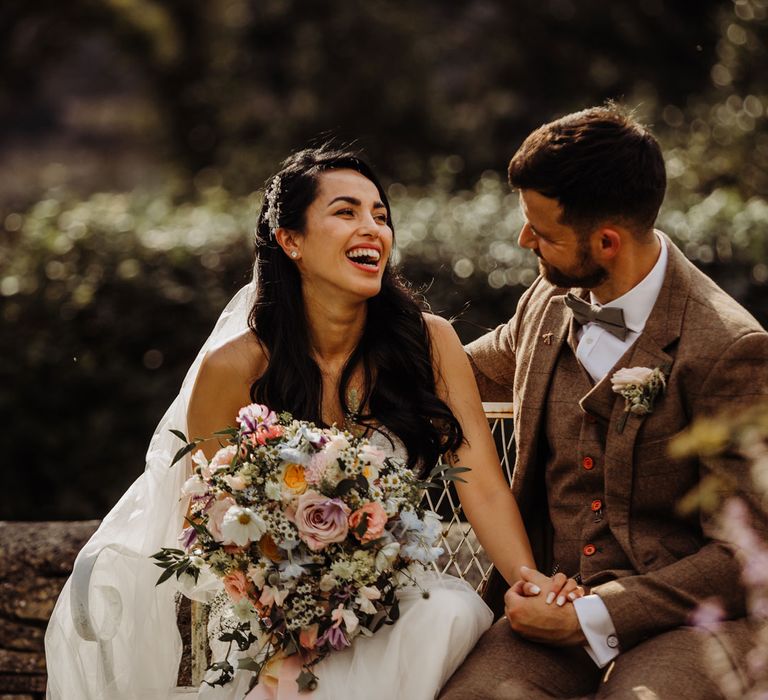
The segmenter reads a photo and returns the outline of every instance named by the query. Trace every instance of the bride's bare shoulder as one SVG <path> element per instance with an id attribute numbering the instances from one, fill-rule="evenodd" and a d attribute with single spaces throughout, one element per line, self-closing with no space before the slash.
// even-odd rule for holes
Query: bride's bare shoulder
<path id="1" fill-rule="evenodd" d="M 210 349 L 204 357 L 201 369 L 214 374 L 219 378 L 240 379 L 251 383 L 264 373 L 267 365 L 267 356 L 264 348 L 258 339 L 252 331 L 247 330 L 235 336 Z"/>
<path id="2" fill-rule="evenodd" d="M 233 407 L 238 408 L 249 402 L 250 387 L 265 371 L 267 364 L 266 352 L 256 336 L 249 330 L 227 340 L 209 350 L 204 357 L 196 380 L 192 398 L 192 404 L 211 403 L 228 408 Z"/>

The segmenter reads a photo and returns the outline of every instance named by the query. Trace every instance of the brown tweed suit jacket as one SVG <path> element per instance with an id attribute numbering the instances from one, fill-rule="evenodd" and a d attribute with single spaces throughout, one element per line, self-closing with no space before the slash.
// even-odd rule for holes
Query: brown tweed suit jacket
<path id="1" fill-rule="evenodd" d="M 768 399 L 768 335 L 751 315 L 691 264 L 668 238 L 669 256 L 664 283 L 643 333 L 609 374 L 622 367 L 668 367 L 668 387 L 649 416 L 630 415 L 622 432 L 617 428 L 624 412 L 624 399 L 611 391 L 610 381 L 601 381 L 579 402 L 582 410 L 607 423 L 603 494 L 611 514 L 610 529 L 635 569 L 634 573 L 606 571 L 588 581 L 607 607 L 624 650 L 651 636 L 686 623 L 693 608 L 706 597 L 719 597 L 731 619 L 745 615 L 745 596 L 740 584 L 740 569 L 730 548 L 716 537 L 713 524 L 705 515 L 680 515 L 676 504 L 712 470 L 727 475 L 750 502 L 749 464 L 737 457 L 673 460 L 666 455 L 669 440 L 697 418 L 725 411 L 731 413 Z M 541 488 L 546 456 L 543 450 L 543 412 L 555 362 L 568 333 L 572 317 L 563 300 L 566 291 L 538 278 L 520 301 L 514 318 L 467 346 L 484 401 L 513 400 L 517 454 L 512 487 L 523 514 L 540 568 L 546 571 L 548 559 L 546 497 Z M 586 298 L 587 290 L 573 290 Z"/>

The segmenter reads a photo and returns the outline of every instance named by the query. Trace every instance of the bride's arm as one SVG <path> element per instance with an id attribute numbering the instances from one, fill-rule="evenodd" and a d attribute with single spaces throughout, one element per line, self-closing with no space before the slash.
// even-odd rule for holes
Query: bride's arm
<path id="1" fill-rule="evenodd" d="M 250 403 L 250 387 L 255 378 L 263 372 L 266 366 L 264 354 L 253 335 L 248 331 L 209 351 L 203 360 L 191 394 L 187 412 L 188 434 L 190 438 L 206 438 L 200 447 L 209 460 L 221 446 L 219 440 L 211 437 L 213 433 L 231 426 L 236 428 L 236 418 L 240 408 Z"/>
<path id="2" fill-rule="evenodd" d="M 521 579 L 520 565 L 535 568 L 535 562 L 518 507 L 502 471 L 471 367 L 459 339 L 450 323 L 440 317 L 427 314 L 425 317 L 430 334 L 438 395 L 450 408 L 462 426 L 465 442 L 451 457 L 455 464 L 468 467 L 472 470 L 461 475 L 467 483 L 456 482 L 456 488 L 464 511 L 480 542 L 496 567 L 510 585 Z"/>

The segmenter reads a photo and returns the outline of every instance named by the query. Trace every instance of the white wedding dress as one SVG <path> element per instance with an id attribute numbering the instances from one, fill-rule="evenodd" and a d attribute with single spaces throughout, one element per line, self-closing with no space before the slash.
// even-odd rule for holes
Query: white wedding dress
<path id="1" fill-rule="evenodd" d="M 162 547 L 176 547 L 187 505 L 178 495 L 191 468 L 187 457 L 168 468 L 181 442 L 169 432 L 171 428 L 186 432 L 186 409 L 204 353 L 244 330 L 255 287 L 254 283 L 241 290 L 228 305 L 186 376 L 180 392 L 156 429 L 147 452 L 146 469 L 110 512 L 78 556 L 73 571 L 56 604 L 46 632 L 47 700 L 168 700 L 181 697 L 176 682 L 182 648 L 176 620 L 175 587 L 169 583 L 156 586 L 159 570 L 149 558 Z M 370 638 L 357 638 L 350 649 L 330 655 L 314 668 L 320 684 L 309 699 L 425 700 L 432 699 L 492 621 L 491 612 L 469 585 L 459 579 L 432 574 L 421 582 L 431 595 L 425 600 L 418 589 L 406 589 L 401 597 L 401 616 L 396 624 L 384 628 Z M 225 688 L 200 687 L 199 699 L 241 700 L 251 675 L 242 672 Z M 276 700 L 289 692 L 288 684 L 281 684 Z M 200 599 L 209 599 L 212 591 L 200 591 Z M 296 696 L 293 687 L 287 697 Z"/>

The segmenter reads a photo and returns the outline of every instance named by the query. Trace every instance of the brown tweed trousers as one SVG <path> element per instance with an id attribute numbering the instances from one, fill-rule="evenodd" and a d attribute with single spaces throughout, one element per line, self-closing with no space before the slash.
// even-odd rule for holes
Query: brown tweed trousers
<path id="1" fill-rule="evenodd" d="M 604 601 L 618 634 L 621 652 L 612 670 L 610 684 L 600 683 L 601 674 L 581 649 L 561 649 L 533 644 L 513 634 L 503 619 L 491 629 L 445 689 L 444 698 L 568 697 L 598 692 L 601 697 L 718 697 L 715 687 L 706 677 L 702 633 L 685 626 L 699 602 L 717 596 L 732 623 L 725 624 L 723 642 L 736 656 L 746 651 L 745 593 L 740 584 L 740 569 L 729 546 L 718 540 L 713 525 L 705 516 L 679 514 L 676 504 L 709 473 L 725 474 L 737 492 L 754 504 L 747 463 L 736 456 L 672 460 L 666 453 L 670 439 L 699 417 L 740 410 L 768 398 L 768 335 L 752 316 L 697 269 L 667 238 L 669 256 L 664 283 L 643 332 L 604 379 L 571 405 L 602 428 L 602 499 L 608 511 L 611 540 L 620 547 L 622 567 L 600 569 L 598 557 L 590 558 L 583 582 Z M 512 488 L 523 515 L 539 568 L 548 574 L 552 566 L 552 526 L 543 479 L 551 452 L 546 433 L 547 406 L 554 373 L 570 332 L 573 343 L 573 318 L 563 301 L 566 291 L 538 278 L 522 298 L 513 319 L 467 346 L 484 401 L 513 400 L 517 453 Z M 621 430 L 625 400 L 612 391 L 609 376 L 622 367 L 662 367 L 668 374 L 667 387 L 648 416 L 630 414 Z M 688 696 L 680 690 L 679 673 L 701 681 Z M 636 694 L 638 686 L 656 694 Z M 575 471 L 582 455 L 573 454 Z M 499 599 L 488 601 L 499 612 Z M 573 290 L 586 299 L 588 290 Z M 570 560 L 583 562 L 579 552 Z"/>

